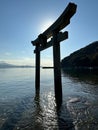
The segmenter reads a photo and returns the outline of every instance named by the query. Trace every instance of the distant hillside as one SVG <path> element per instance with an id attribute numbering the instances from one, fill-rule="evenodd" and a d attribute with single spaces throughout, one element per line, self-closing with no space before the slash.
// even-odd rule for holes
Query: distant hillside
<path id="1" fill-rule="evenodd" d="M 4 62 L 0 62 L 0 68 L 32 68 L 34 66 L 24 65 L 15 65 Z"/>
<path id="2" fill-rule="evenodd" d="M 95 42 L 94 42 L 87 46 L 77 51 L 76 51 L 69 56 L 64 58 L 61 63 L 62 67 L 98 67 L 98 41 L 97 41 Z"/>

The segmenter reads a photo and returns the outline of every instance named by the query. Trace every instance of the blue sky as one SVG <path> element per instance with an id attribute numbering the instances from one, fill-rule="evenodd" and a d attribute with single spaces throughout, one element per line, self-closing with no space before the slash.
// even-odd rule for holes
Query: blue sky
<path id="1" fill-rule="evenodd" d="M 0 61 L 5 61 L 10 63 L 19 64 L 33 64 L 34 66 L 35 59 L 34 61 L 35 56 L 33 53 L 34 48 L 31 44 L 31 41 L 36 39 L 38 35 L 58 18 L 64 10 L 68 4 L 69 2 L 73 2 L 77 4 L 77 13 L 73 16 L 69 25 L 63 30 L 65 30 L 69 32 L 69 38 L 63 42 L 61 44 L 61 59 L 73 52 L 85 46 L 94 41 L 97 41 L 98 39 L 98 0 L 70 0 L 72 1 L 66 0 L 0 0 Z M 52 65 L 52 48 L 51 48 L 41 52 L 41 64 L 45 65 L 48 64 Z"/>

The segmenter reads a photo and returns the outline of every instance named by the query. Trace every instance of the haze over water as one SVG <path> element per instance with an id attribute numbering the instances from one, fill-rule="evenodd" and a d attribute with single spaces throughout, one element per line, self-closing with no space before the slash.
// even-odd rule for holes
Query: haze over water
<path id="1" fill-rule="evenodd" d="M 36 96 L 34 83 L 35 77 L 35 69 L 33 68 L 11 68 L 9 69 L 0 69 L 0 130 L 60 130 L 58 129 L 63 130 L 67 129 L 72 130 L 97 130 L 98 128 L 98 79 L 98 73 L 96 72 L 85 71 L 85 74 L 84 72 L 72 71 L 67 72 L 66 70 L 62 72 L 62 81 L 63 97 L 63 101 L 60 109 L 58 111 L 54 96 L 54 91 L 53 70 L 51 69 L 41 69 L 41 83 L 40 94 Z"/>

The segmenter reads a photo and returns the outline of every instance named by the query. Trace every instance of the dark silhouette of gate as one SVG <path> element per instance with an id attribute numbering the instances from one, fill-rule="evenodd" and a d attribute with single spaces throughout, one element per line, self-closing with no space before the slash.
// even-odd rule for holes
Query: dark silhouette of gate
<path id="1" fill-rule="evenodd" d="M 40 34 L 36 40 L 30 42 L 35 46 L 34 54 L 35 52 L 36 56 L 36 63 L 35 80 L 35 84 L 36 92 L 40 90 L 40 51 L 44 50 L 52 46 L 53 46 L 53 55 L 54 71 L 54 79 L 55 93 L 55 97 L 57 102 L 62 102 L 62 89 L 61 76 L 61 72 L 60 55 L 60 42 L 68 38 L 68 33 L 67 31 L 63 32 L 60 31 L 65 28 L 69 23 L 70 25 L 70 20 L 71 18 L 76 12 L 77 5 L 73 3 L 69 3 L 65 10 L 64 11 L 58 19 L 45 31 L 41 34 Z M 51 38 L 51 39 L 48 43 L 48 39 Z"/>

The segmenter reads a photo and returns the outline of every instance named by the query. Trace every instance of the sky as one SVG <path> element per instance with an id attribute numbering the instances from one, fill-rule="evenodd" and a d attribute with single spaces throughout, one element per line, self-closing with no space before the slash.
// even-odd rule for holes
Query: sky
<path id="1" fill-rule="evenodd" d="M 76 4 L 77 4 L 77 11 L 75 15 L 71 18 L 70 23 L 63 31 L 68 31 L 69 37 L 68 39 L 60 43 L 61 47 L 61 59 L 69 55 L 75 51 L 95 41 L 98 41 L 98 0 L 46 0 L 0 0 L 0 62 L 6 62 L 19 65 L 17 64 L 35 65 L 35 55 L 33 52 L 35 48 L 36 47 L 32 46 L 31 41 L 35 40 L 38 36 L 38 35 L 46 30 L 61 14 L 64 10 L 70 1 Z M 52 47 L 48 49 L 41 52 L 41 65 L 52 65 L 53 63 L 53 52 Z"/>

